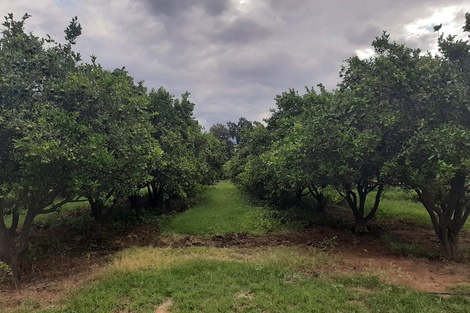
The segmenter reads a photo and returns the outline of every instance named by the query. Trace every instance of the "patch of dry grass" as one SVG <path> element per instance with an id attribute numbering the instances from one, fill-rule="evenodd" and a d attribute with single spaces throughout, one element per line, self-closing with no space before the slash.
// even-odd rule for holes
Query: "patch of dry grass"
<path id="1" fill-rule="evenodd" d="M 334 268 L 336 258 L 314 248 L 282 247 L 275 247 L 267 248 L 263 247 L 255 248 L 225 248 L 201 247 L 177 248 L 159 248 L 146 247 L 142 248 L 131 248 L 118 253 L 104 271 L 107 275 L 112 272 L 126 272 L 144 270 L 159 270 L 166 269 L 186 262 L 190 260 L 205 260 L 224 261 L 270 265 L 282 268 L 313 268 L 320 269 L 325 267 Z"/>

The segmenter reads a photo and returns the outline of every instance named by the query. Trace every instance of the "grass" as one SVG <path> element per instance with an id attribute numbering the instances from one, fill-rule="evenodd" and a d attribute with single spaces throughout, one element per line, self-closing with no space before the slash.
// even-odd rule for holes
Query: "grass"
<path id="1" fill-rule="evenodd" d="M 432 223 L 429 214 L 421 203 L 417 199 L 414 193 L 408 192 L 398 188 L 388 188 L 384 191 L 376 217 L 379 220 L 386 220 L 406 222 L 407 223 L 422 227 L 432 228 Z M 371 193 L 367 199 L 368 206 L 372 207 L 375 196 L 375 193 Z M 470 222 L 468 219 L 462 229 L 470 230 Z"/>
<path id="2" fill-rule="evenodd" d="M 164 235 L 173 234 L 184 234 L 208 236 L 209 235 L 221 235 L 233 233 L 243 233 L 255 235 L 261 235 L 269 232 L 282 230 L 283 226 L 277 221 L 273 217 L 270 210 L 262 207 L 255 207 L 231 182 L 223 181 L 208 189 L 200 199 L 195 207 L 191 208 L 184 213 L 171 218 L 164 222 L 162 226 L 162 232 Z"/>
<path id="3" fill-rule="evenodd" d="M 382 238 L 388 245 L 390 248 L 404 256 L 431 259 L 439 259 L 439 253 L 437 247 L 435 249 L 431 249 L 428 247 L 423 247 L 423 246 L 410 243 L 403 242 L 393 236 L 389 234 L 383 234 Z"/>
<path id="4" fill-rule="evenodd" d="M 169 249 L 135 248 L 119 253 L 113 261 L 93 283 L 76 291 L 54 308 L 40 308 L 38 303 L 29 299 L 23 299 L 23 307 L 16 313 L 31 312 L 53 313 L 58 312 L 154 312 L 159 305 L 171 299 L 170 312 L 297 312 L 445 312 L 468 312 L 470 300 L 460 297 L 441 298 L 413 291 L 407 288 L 384 284 L 375 276 L 347 277 L 336 277 L 328 275 L 328 271 L 337 262 L 334 258 L 312 249 L 306 251 L 292 248 L 251 249 L 253 250 L 204 248 Z"/>
<path id="5" fill-rule="evenodd" d="M 46 214 L 41 214 L 35 217 L 34 222 L 35 224 L 48 223 L 54 223 L 61 224 L 67 220 L 63 217 L 66 217 L 68 213 L 79 211 L 88 210 L 89 208 L 89 204 L 86 200 L 82 202 L 73 202 L 67 203 L 60 208 L 60 209 L 55 212 L 50 213 Z M 5 217 L 5 224 L 8 228 L 11 226 L 12 218 L 10 214 Z M 20 229 L 24 221 L 25 216 L 25 212 L 20 213 L 19 225 Z M 71 221 L 69 222 L 75 223 L 75 221 Z"/>
<path id="6" fill-rule="evenodd" d="M 405 287 L 386 284 L 372 272 L 365 272 L 358 276 L 346 275 L 336 267 L 343 261 L 323 250 L 321 246 L 329 247 L 337 244 L 334 238 L 323 241 L 319 248 L 301 247 L 220 248 L 202 247 L 178 248 L 135 248 L 127 249 L 116 254 L 108 265 L 96 271 L 87 283 L 69 293 L 67 297 L 53 307 L 38 300 L 25 297 L 15 313 L 102 312 L 154 312 L 163 303 L 167 303 L 171 312 L 358 312 L 470 312 L 470 299 L 463 297 L 439 297 L 415 291 Z M 279 213 L 266 208 L 254 206 L 229 182 L 225 181 L 206 190 L 198 205 L 181 214 L 168 217 L 162 224 L 162 236 L 184 234 L 203 236 L 243 233 L 255 235 L 298 229 L 299 224 L 289 221 L 285 216 L 288 212 Z M 430 226 L 427 212 L 407 194 L 397 190 L 387 190 L 377 219 L 401 220 L 424 226 Z M 314 216 L 311 210 L 297 213 L 297 220 Z M 451 291 L 459 293 L 468 291 L 468 285 L 461 285 Z M 47 216 L 45 220 L 60 218 L 60 214 Z"/>
<path id="7" fill-rule="evenodd" d="M 104 278 L 91 287 L 82 290 L 79 297 L 71 298 L 61 309 L 43 312 L 154 312 L 156 307 L 168 298 L 172 299 L 172 312 L 301 312 L 315 306 L 325 310 L 330 303 L 316 304 L 319 298 L 325 297 L 330 291 L 325 283 L 319 284 L 314 277 L 292 273 L 275 264 L 281 261 L 284 253 L 292 256 L 292 251 L 251 252 L 249 256 L 232 249 L 193 248 L 189 249 L 157 250 L 133 249 L 132 253 L 121 254 Z M 347 292 L 337 293 L 334 300 L 338 303 L 346 302 Z M 148 264 L 149 254 L 154 257 L 154 262 Z M 347 305 L 348 310 L 353 309 L 354 305 Z M 340 303 L 333 306 L 340 308 Z M 125 267 L 125 263 L 132 267 Z"/>
<path id="8" fill-rule="evenodd" d="M 377 215 L 377 219 L 388 219 L 398 221 L 404 221 L 423 227 L 433 227 L 429 215 L 421 203 L 414 198 L 414 194 L 395 188 L 387 188 L 384 192 Z M 371 194 L 369 201 L 372 203 L 375 194 Z"/>
<path id="9" fill-rule="evenodd" d="M 349 227 L 354 221 L 352 212 L 345 200 L 333 189 L 327 187 L 326 195 L 329 200 L 329 204 L 322 215 L 314 211 L 314 206 L 315 200 L 309 196 L 304 198 L 301 205 L 288 210 L 280 210 L 275 217 L 291 221 L 302 222 L 304 226 L 320 224 L 338 227 Z M 431 229 L 432 225 L 429 215 L 421 203 L 417 201 L 413 194 L 397 188 L 387 188 L 383 193 L 378 210 L 376 214 L 376 220 L 378 223 L 385 222 L 403 222 L 408 224 Z M 376 192 L 372 192 L 367 196 L 366 209 L 366 214 L 373 205 L 375 200 Z M 470 230 L 470 223 L 468 220 L 463 229 Z"/>

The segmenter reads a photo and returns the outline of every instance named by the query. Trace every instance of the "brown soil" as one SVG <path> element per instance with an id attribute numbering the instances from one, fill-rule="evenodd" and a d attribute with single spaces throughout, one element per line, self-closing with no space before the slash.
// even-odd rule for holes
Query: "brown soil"
<path id="1" fill-rule="evenodd" d="M 157 307 L 155 313 L 169 313 L 172 305 L 173 304 L 171 299 L 166 299 L 161 305 Z"/>
<path id="2" fill-rule="evenodd" d="M 46 237 L 33 237 L 33 242 L 43 249 L 42 253 L 26 264 L 21 282 L 21 291 L 15 291 L 7 286 L 0 288 L 0 307 L 7 308 L 18 307 L 23 299 L 37 299 L 37 303 L 48 306 L 54 304 L 68 292 L 93 280 L 115 252 L 133 246 L 177 247 L 208 246 L 221 248 L 228 247 L 253 248 L 261 247 L 292 246 L 304 247 L 313 246 L 326 251 L 340 260 L 333 271 L 350 275 L 367 273 L 378 275 L 388 283 L 406 285 L 421 291 L 440 293 L 449 292 L 449 288 L 470 283 L 470 259 L 467 255 L 465 260 L 458 263 L 446 261 L 432 256 L 431 252 L 437 251 L 437 239 L 431 230 L 414 227 L 387 225 L 387 233 L 377 226 L 369 233 L 361 235 L 354 234 L 347 230 L 320 226 L 299 232 L 261 236 L 252 236 L 244 234 L 235 234 L 205 238 L 187 235 L 168 238 L 159 238 L 156 227 L 146 226 L 136 227 L 129 231 L 110 238 L 92 239 L 88 236 L 73 234 L 63 234 L 60 242 L 55 245 L 48 241 L 41 243 Z M 462 232 L 462 247 L 470 247 L 470 232 Z M 419 251 L 415 254 L 407 255 L 408 251 L 399 247 L 413 247 L 410 252 Z M 419 250 L 428 253 L 427 257 L 421 257 Z M 393 242 L 398 243 L 398 247 L 393 248 Z"/>

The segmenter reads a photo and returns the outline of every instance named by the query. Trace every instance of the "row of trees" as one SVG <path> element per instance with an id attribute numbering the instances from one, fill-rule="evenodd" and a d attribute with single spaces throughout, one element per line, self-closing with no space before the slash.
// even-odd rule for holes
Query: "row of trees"
<path id="1" fill-rule="evenodd" d="M 190 102 L 188 92 L 178 100 L 162 88 L 148 92 L 141 82 L 137 83 L 124 69 L 106 70 L 96 62 L 96 57 L 92 56 L 90 65 L 81 61 L 81 57 L 72 48 L 81 33 L 81 27 L 75 17 L 65 31 L 66 44 L 58 43 L 49 37 L 41 38 L 25 32 L 24 25 L 29 15 L 24 15 L 21 20 L 15 20 L 10 13 L 4 20 L 0 46 L 0 261 L 9 266 L 16 278 L 21 258 L 28 246 L 28 239 L 34 220 L 38 215 L 53 212 L 70 201 L 88 201 L 98 234 L 122 199 L 135 199 L 146 186 L 153 207 L 161 206 L 168 199 L 184 197 L 196 191 L 203 185 L 212 184 L 220 177 L 222 164 L 225 160 L 224 147 L 213 135 L 203 133 L 201 127 L 193 117 L 194 104 Z"/>
<path id="2" fill-rule="evenodd" d="M 247 191 L 265 198 L 294 193 L 300 198 L 308 194 L 315 198 L 320 210 L 326 205 L 323 190 L 326 186 L 333 188 L 344 198 L 354 215 L 356 232 L 364 232 L 378 209 L 382 192 L 386 186 L 398 186 L 415 191 L 431 218 L 434 229 L 440 241 L 442 255 L 452 258 L 459 257 L 459 233 L 470 213 L 470 44 L 453 36 L 438 36 L 439 53 L 434 55 L 390 41 L 388 33 L 373 40 L 374 56 L 364 59 L 354 56 L 346 61 L 340 71 L 341 82 L 335 90 L 327 91 L 321 84 L 316 88 L 307 88 L 303 95 L 291 89 L 276 98 L 277 107 L 270 118 L 266 120 L 267 126 L 257 125 L 249 131 L 228 166 L 232 178 Z M 465 31 L 470 31 L 470 14 L 466 13 Z M 366 208 L 366 198 L 372 194 L 371 207 Z"/>

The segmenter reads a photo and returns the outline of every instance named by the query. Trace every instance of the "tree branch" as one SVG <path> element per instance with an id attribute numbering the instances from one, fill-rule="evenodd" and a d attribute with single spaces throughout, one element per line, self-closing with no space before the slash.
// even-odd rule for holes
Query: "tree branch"
<path id="1" fill-rule="evenodd" d="M 3 205 L 4 200 L 0 200 L 0 231 L 2 231 L 2 232 L 7 230 L 5 223 L 4 213 L 5 215 L 5 213 Z"/>
<path id="2" fill-rule="evenodd" d="M 346 194 L 342 193 L 339 188 L 335 188 L 341 197 L 346 198 Z"/>
<path id="3" fill-rule="evenodd" d="M 436 210 L 434 205 L 429 197 L 430 197 L 429 193 L 425 190 L 423 190 L 415 189 L 418 195 L 421 202 L 425 208 L 428 212 L 430 216 L 436 235 L 439 237 L 439 221 L 441 218 L 440 212 Z M 439 218 L 440 219 L 436 218 L 435 214 L 437 214 Z"/>
<path id="4" fill-rule="evenodd" d="M 372 219 L 375 215 L 378 209 L 382 192 L 384 187 L 384 185 L 379 185 L 375 199 L 374 205 L 371 211 L 365 218 L 366 221 L 368 221 Z"/>
<path id="5" fill-rule="evenodd" d="M 70 202 L 70 198 L 67 197 L 67 198 L 58 203 L 53 205 L 48 209 L 42 208 L 44 209 L 39 210 L 39 211 L 37 214 L 37 215 L 42 214 L 46 214 L 51 213 L 56 211 L 63 205 L 69 202 Z"/>
<path id="6" fill-rule="evenodd" d="M 18 227 L 19 221 L 19 210 L 17 209 L 13 209 L 12 212 L 12 223 L 9 229 L 11 235 L 13 236 L 15 233 Z"/>

